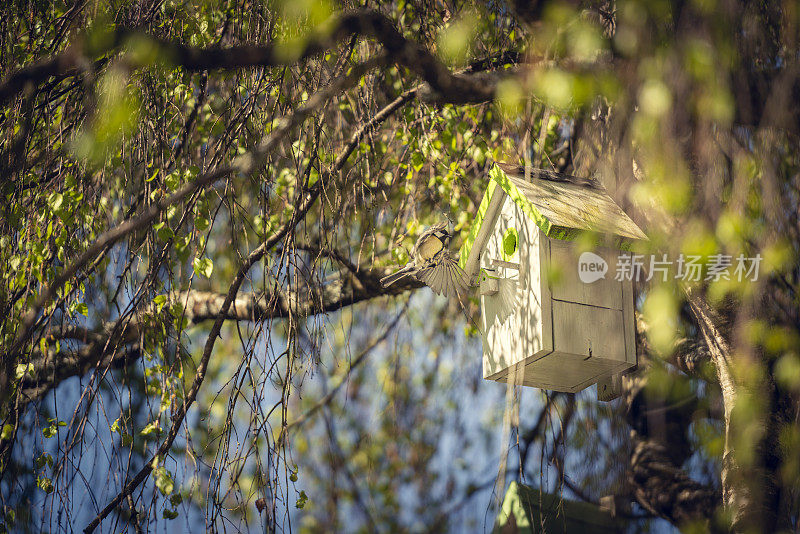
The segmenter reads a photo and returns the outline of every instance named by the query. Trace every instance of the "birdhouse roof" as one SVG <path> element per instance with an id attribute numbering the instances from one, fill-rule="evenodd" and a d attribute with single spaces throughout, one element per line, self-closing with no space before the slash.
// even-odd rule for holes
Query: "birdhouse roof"
<path id="1" fill-rule="evenodd" d="M 547 237 L 565 240 L 575 239 L 580 233 L 591 232 L 608 236 L 615 236 L 617 244 L 624 248 L 632 241 L 648 239 L 639 228 L 622 210 L 596 181 L 532 168 L 530 181 L 525 180 L 523 168 L 496 162 L 490 170 L 490 181 L 467 240 L 461 250 L 461 263 L 463 267 L 473 246 L 483 247 L 490 234 L 486 230 L 479 232 L 483 224 L 494 225 L 498 213 L 489 213 L 490 200 L 496 192 L 501 191 L 508 195 Z"/>

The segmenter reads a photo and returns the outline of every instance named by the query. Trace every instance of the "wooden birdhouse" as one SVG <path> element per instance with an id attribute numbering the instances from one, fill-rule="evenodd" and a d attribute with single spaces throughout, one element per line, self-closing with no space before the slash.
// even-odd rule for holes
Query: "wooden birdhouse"
<path id="1" fill-rule="evenodd" d="M 564 392 L 577 392 L 599 381 L 605 381 L 636 365 L 633 291 L 631 279 L 616 281 L 614 267 L 630 243 L 647 238 L 633 221 L 615 204 L 602 187 L 591 181 L 534 169 L 531 180 L 526 181 L 521 169 L 496 163 L 490 171 L 490 182 L 469 235 L 460 252 L 460 264 L 473 279 L 480 274 L 484 378 Z M 576 238 L 581 244 L 602 242 L 590 251 L 580 250 Z M 601 397 L 614 398 L 606 392 L 597 392 Z"/>

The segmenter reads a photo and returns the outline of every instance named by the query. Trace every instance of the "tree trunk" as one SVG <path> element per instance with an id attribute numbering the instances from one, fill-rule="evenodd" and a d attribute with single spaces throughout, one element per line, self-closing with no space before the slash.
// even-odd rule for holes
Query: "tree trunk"
<path id="1" fill-rule="evenodd" d="M 724 445 L 721 474 L 722 496 L 724 507 L 733 532 L 774 532 L 777 527 L 780 492 L 776 478 L 769 467 L 772 463 L 769 459 L 775 457 L 777 445 L 776 425 L 770 423 L 772 388 L 763 378 L 754 378 L 760 374 L 750 369 L 746 382 L 738 383 L 735 377 L 730 346 L 719 326 L 722 321 L 703 299 L 687 291 L 690 306 L 715 367 L 723 401 Z M 747 406 L 746 410 L 741 406 L 737 410 L 737 402 Z"/>

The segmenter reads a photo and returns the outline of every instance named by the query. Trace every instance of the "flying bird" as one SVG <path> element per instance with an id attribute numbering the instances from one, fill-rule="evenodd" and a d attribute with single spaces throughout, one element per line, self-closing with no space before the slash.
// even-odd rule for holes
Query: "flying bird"
<path id="1" fill-rule="evenodd" d="M 461 296 L 471 284 L 469 278 L 454 258 L 450 255 L 449 248 L 451 237 L 447 222 L 442 222 L 431 227 L 421 234 L 413 248 L 411 261 L 400 270 L 381 279 L 382 287 L 387 287 L 402 279 L 410 276 L 426 285 L 439 295 L 444 295 L 448 297 Z"/>

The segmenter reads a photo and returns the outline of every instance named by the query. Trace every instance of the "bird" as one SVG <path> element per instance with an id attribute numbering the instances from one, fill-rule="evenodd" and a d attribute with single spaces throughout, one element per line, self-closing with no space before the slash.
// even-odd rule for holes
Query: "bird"
<path id="1" fill-rule="evenodd" d="M 451 255 L 448 247 L 451 239 L 451 234 L 448 222 L 441 222 L 429 228 L 420 235 L 413 248 L 411 261 L 398 271 L 381 279 L 382 286 L 387 287 L 409 276 L 423 283 L 432 289 L 435 293 L 449 297 L 460 297 L 471 284 L 468 276 Z"/>

